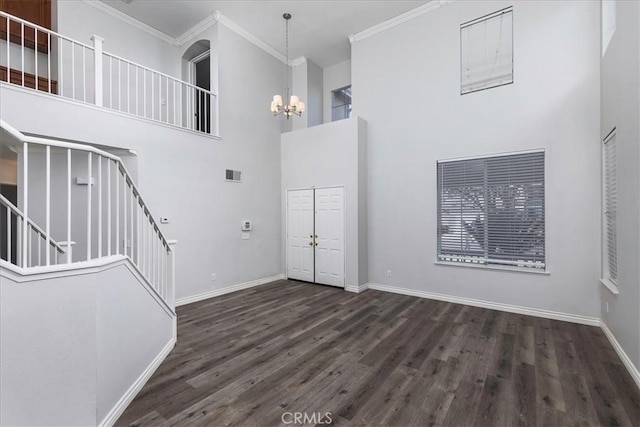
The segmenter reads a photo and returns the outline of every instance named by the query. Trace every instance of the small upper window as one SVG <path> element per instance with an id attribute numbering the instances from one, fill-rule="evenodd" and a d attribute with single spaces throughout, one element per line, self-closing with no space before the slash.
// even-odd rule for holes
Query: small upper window
<path id="1" fill-rule="evenodd" d="M 467 93 L 513 83 L 513 11 L 511 7 L 463 24 L 461 26 L 461 94 Z"/>
<path id="2" fill-rule="evenodd" d="M 352 108 L 351 85 L 338 89 L 332 91 L 332 121 L 342 120 L 343 119 L 350 118 L 352 115 Z"/>

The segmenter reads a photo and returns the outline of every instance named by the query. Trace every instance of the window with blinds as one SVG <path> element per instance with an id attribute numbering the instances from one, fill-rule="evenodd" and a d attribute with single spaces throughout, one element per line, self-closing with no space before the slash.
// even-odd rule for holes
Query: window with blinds
<path id="1" fill-rule="evenodd" d="M 513 11 L 510 7 L 484 17 L 462 24 L 460 29 L 461 45 L 461 94 L 467 93 L 513 83 Z"/>
<path id="2" fill-rule="evenodd" d="M 437 166 L 438 204 L 437 208 L 438 230 L 438 257 L 441 261 L 540 269 L 545 269 L 545 196 L 544 173 L 544 150 L 514 154 L 450 161 L 438 161 Z"/>
<path id="3" fill-rule="evenodd" d="M 603 200 L 604 204 L 603 227 L 604 239 L 603 258 L 603 278 L 617 285 L 617 177 L 616 144 L 615 128 L 604 141 L 603 146 Z"/>

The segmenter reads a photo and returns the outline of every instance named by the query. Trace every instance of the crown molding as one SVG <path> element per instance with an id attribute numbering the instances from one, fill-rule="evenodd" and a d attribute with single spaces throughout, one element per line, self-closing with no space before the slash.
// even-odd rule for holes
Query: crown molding
<path id="1" fill-rule="evenodd" d="M 114 8 L 99 0 L 81 0 L 82 2 L 95 8 L 123 22 L 132 26 L 157 38 L 169 44 L 174 45 L 176 44 L 176 39 L 163 32 L 140 21 Z"/>
<path id="2" fill-rule="evenodd" d="M 433 0 L 429 2 L 395 17 L 382 22 L 357 33 L 350 35 L 349 38 L 351 44 L 360 41 L 409 21 L 438 9 L 442 6 L 453 1 L 454 0 Z"/>
<path id="3" fill-rule="evenodd" d="M 217 11 L 208 16 L 200 22 L 179 36 L 174 41 L 177 46 L 181 46 L 194 38 L 199 34 L 212 26 L 219 21 L 219 17 L 221 14 Z"/>
<path id="4" fill-rule="evenodd" d="M 307 62 L 307 58 L 304 56 L 300 56 L 300 57 L 290 60 L 288 65 L 294 67 L 304 64 Z"/>
<path id="5" fill-rule="evenodd" d="M 216 11 L 215 15 L 216 15 L 218 22 L 224 25 L 231 30 L 271 55 L 286 64 L 286 57 L 276 49 L 269 45 L 264 42 L 238 25 L 238 24 L 231 20 L 220 12 Z"/>
<path id="6" fill-rule="evenodd" d="M 287 63 L 285 55 L 280 52 L 243 28 L 239 25 L 217 10 L 197 24 L 176 38 L 174 38 L 169 35 L 146 24 L 98 0 L 80 0 L 83 2 L 119 20 L 151 35 L 169 44 L 176 46 L 181 46 L 190 41 L 199 34 L 212 26 L 216 23 L 220 23 L 285 64 Z M 303 56 L 289 61 L 289 66 L 295 66 L 303 64 L 307 59 Z"/>

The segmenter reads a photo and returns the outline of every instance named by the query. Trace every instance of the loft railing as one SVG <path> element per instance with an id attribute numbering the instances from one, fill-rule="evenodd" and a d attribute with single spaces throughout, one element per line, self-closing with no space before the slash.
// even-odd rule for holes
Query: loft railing
<path id="1" fill-rule="evenodd" d="M 4 226 L 6 226 L 4 239 L 0 258 L 11 263 L 24 268 L 54 264 L 58 264 L 60 259 L 59 255 L 64 255 L 66 251 L 60 244 L 52 239 L 50 235 L 43 230 L 36 224 L 27 218 L 24 230 L 22 226 L 25 221 L 25 216 L 20 209 L 19 209 L 4 196 L 0 195 L 0 205 L 5 211 Z M 24 252 L 20 249 L 24 247 Z M 23 255 L 26 251 L 26 257 Z"/>
<path id="2" fill-rule="evenodd" d="M 116 255 L 123 255 L 129 258 L 160 298 L 172 309 L 174 301 L 174 252 L 171 245 L 163 235 L 121 159 L 116 156 L 91 146 L 23 135 L 0 119 L 0 143 L 8 146 L 18 153 L 19 170 L 18 191 L 18 209 L 3 198 L 2 203 L 17 219 L 7 223 L 8 230 L 16 230 L 17 242 L 7 235 L 8 250 L 18 254 L 3 257 L 4 261 L 24 268 L 48 266 L 88 261 Z M 44 241 L 46 247 L 52 246 L 55 250 L 42 252 L 40 246 L 34 249 L 33 236 L 34 231 L 38 237 L 35 244 L 39 245 Z M 39 258 L 36 265 L 34 259 L 34 253 Z"/>
<path id="3" fill-rule="evenodd" d="M 93 45 L 85 44 L 9 14 L 0 11 L 0 81 L 6 82 L 81 102 L 90 104 L 173 126 L 215 135 L 217 134 L 217 95 L 210 91 L 102 50 L 104 39 L 98 36 L 92 36 Z"/>

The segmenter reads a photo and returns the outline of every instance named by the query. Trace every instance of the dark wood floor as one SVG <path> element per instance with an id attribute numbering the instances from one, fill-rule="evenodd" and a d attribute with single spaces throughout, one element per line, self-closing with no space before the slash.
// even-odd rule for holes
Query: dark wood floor
<path id="1" fill-rule="evenodd" d="M 295 412 L 305 413 L 317 422 L 332 420 L 336 425 L 453 426 L 481 426 L 640 425 L 640 394 L 629 374 L 599 328 L 369 290 L 359 295 L 337 289 L 289 281 L 281 281 L 178 308 L 178 344 L 120 419 L 118 425 L 281 425 L 292 420 Z"/>

